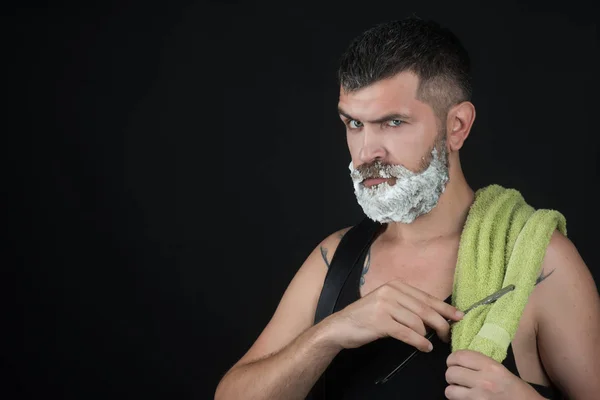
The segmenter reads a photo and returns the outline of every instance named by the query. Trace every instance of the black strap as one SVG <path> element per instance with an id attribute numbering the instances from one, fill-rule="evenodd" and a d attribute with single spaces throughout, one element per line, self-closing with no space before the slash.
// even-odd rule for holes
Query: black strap
<path id="1" fill-rule="evenodd" d="M 368 218 L 364 218 L 361 222 L 349 230 L 342 238 L 334 254 L 324 281 L 324 285 L 319 298 L 315 315 L 315 324 L 322 320 L 333 313 L 342 289 L 353 267 L 369 247 L 380 224 Z"/>
<path id="2" fill-rule="evenodd" d="M 319 298 L 315 314 L 315 325 L 325 318 L 333 313 L 343 288 L 353 268 L 370 246 L 374 238 L 377 230 L 382 225 L 368 218 L 364 218 L 361 222 L 349 230 L 342 238 L 334 254 L 324 281 L 324 285 Z M 324 400 L 326 396 L 326 370 L 315 384 L 307 399 L 316 400 Z"/>

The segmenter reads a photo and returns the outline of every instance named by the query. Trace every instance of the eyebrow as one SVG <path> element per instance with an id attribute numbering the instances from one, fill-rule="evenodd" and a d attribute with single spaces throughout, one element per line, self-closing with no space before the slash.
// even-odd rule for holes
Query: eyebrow
<path id="1" fill-rule="evenodd" d="M 368 121 L 365 122 L 374 123 L 382 123 L 390 120 L 399 119 L 406 120 L 410 120 L 410 116 L 400 113 L 396 112 L 392 112 L 374 120 Z M 346 118 L 350 119 L 351 120 L 357 120 L 357 119 L 351 116 L 343 110 L 342 109 L 338 107 L 338 113 Z"/>

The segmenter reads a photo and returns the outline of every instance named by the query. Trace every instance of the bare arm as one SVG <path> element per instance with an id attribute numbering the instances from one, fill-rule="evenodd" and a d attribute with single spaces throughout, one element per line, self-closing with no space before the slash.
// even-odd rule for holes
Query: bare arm
<path id="1" fill-rule="evenodd" d="M 561 234 L 554 233 L 544 259 L 543 268 L 547 277 L 533 293 L 535 295 L 538 345 L 542 362 L 549 376 L 568 398 L 576 400 L 588 400 L 597 399 L 600 392 L 600 317 L 600 300 L 597 289 L 590 272 L 573 244 Z"/>
<path id="2" fill-rule="evenodd" d="M 323 324 L 318 324 L 308 329 L 281 350 L 258 360 L 239 365 L 229 371 L 223 379 L 216 392 L 215 399 L 304 399 L 320 376 L 342 348 L 328 340 L 326 329 L 322 328 Z"/>
<path id="3" fill-rule="evenodd" d="M 310 389 L 338 352 L 339 348 L 329 342 L 325 321 L 313 327 L 314 317 L 318 300 L 327 271 L 323 257 L 334 252 L 345 229 L 330 236 L 314 249 L 287 288 L 271 320 L 248 352 L 231 368 L 218 385 L 215 396 L 215 400 L 238 399 L 297 399 L 305 398 Z"/>

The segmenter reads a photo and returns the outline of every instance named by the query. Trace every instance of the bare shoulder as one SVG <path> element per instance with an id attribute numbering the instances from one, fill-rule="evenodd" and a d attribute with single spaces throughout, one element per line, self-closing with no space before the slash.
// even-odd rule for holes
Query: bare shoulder
<path id="1" fill-rule="evenodd" d="M 570 302 L 573 307 L 580 306 L 585 308 L 586 305 L 577 303 L 588 302 L 593 305 L 598 297 L 598 292 L 593 278 L 589 269 L 582 258 L 573 242 L 556 230 L 552 235 L 542 263 L 541 273 L 536 282 L 537 286 L 531 295 L 531 299 L 535 304 L 537 318 L 538 322 L 554 310 L 548 306 L 555 303 L 562 303 L 563 307 Z"/>
<path id="2" fill-rule="evenodd" d="M 552 236 L 542 264 L 542 273 L 538 279 L 538 284 L 531 296 L 531 300 L 534 304 L 538 347 L 540 358 L 544 367 L 552 381 L 564 390 L 568 398 L 593 398 L 600 390 L 600 381 L 596 380 L 600 373 L 600 335 L 600 298 L 592 275 L 573 242 L 560 233 L 555 231 Z"/>
<path id="3" fill-rule="evenodd" d="M 352 227 L 348 227 L 335 232 L 330 235 L 322 241 L 318 248 L 324 263 L 328 269 L 331 262 L 332 257 L 340 242 L 343 237 Z"/>
<path id="4" fill-rule="evenodd" d="M 271 319 L 249 350 L 234 366 L 246 364 L 277 352 L 287 345 L 305 330 L 313 325 L 316 308 L 330 261 L 342 237 L 352 227 L 348 227 L 337 231 L 324 238 L 312 251 L 298 270 L 286 289 Z"/>
<path id="5" fill-rule="evenodd" d="M 590 271 L 581 257 L 576 247 L 571 240 L 566 237 L 556 230 L 552 235 L 542 263 L 542 271 L 536 283 L 539 287 L 534 292 L 535 296 L 539 298 L 553 297 L 560 297 L 555 290 L 558 289 L 573 291 L 583 290 L 588 291 L 593 288 L 596 291 L 594 282 Z"/>

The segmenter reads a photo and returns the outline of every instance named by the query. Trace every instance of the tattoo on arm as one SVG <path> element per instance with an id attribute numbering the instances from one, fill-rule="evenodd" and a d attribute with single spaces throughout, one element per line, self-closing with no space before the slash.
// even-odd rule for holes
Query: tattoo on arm
<path id="1" fill-rule="evenodd" d="M 370 267 L 371 257 L 371 248 L 369 247 L 366 258 L 362 273 L 360 279 L 360 285 L 358 286 L 363 286 L 365 282 L 365 276 L 368 271 Z"/>
<path id="2" fill-rule="evenodd" d="M 551 272 L 545 275 L 543 271 L 537 279 L 535 285 L 538 285 L 540 283 L 548 277 L 555 271 L 553 269 Z"/>
<path id="3" fill-rule="evenodd" d="M 327 259 L 327 254 L 328 250 L 322 246 L 320 246 L 320 251 L 323 259 L 327 267 L 328 269 L 330 265 Z"/>
<path id="4" fill-rule="evenodd" d="M 320 246 L 320 251 L 323 259 L 325 263 L 327 268 L 331 267 L 330 266 L 330 263 L 327 258 L 328 253 L 328 249 L 322 246 Z M 347 231 L 346 229 L 346 231 L 338 233 L 338 237 L 339 239 L 343 238 L 343 237 Z"/>

